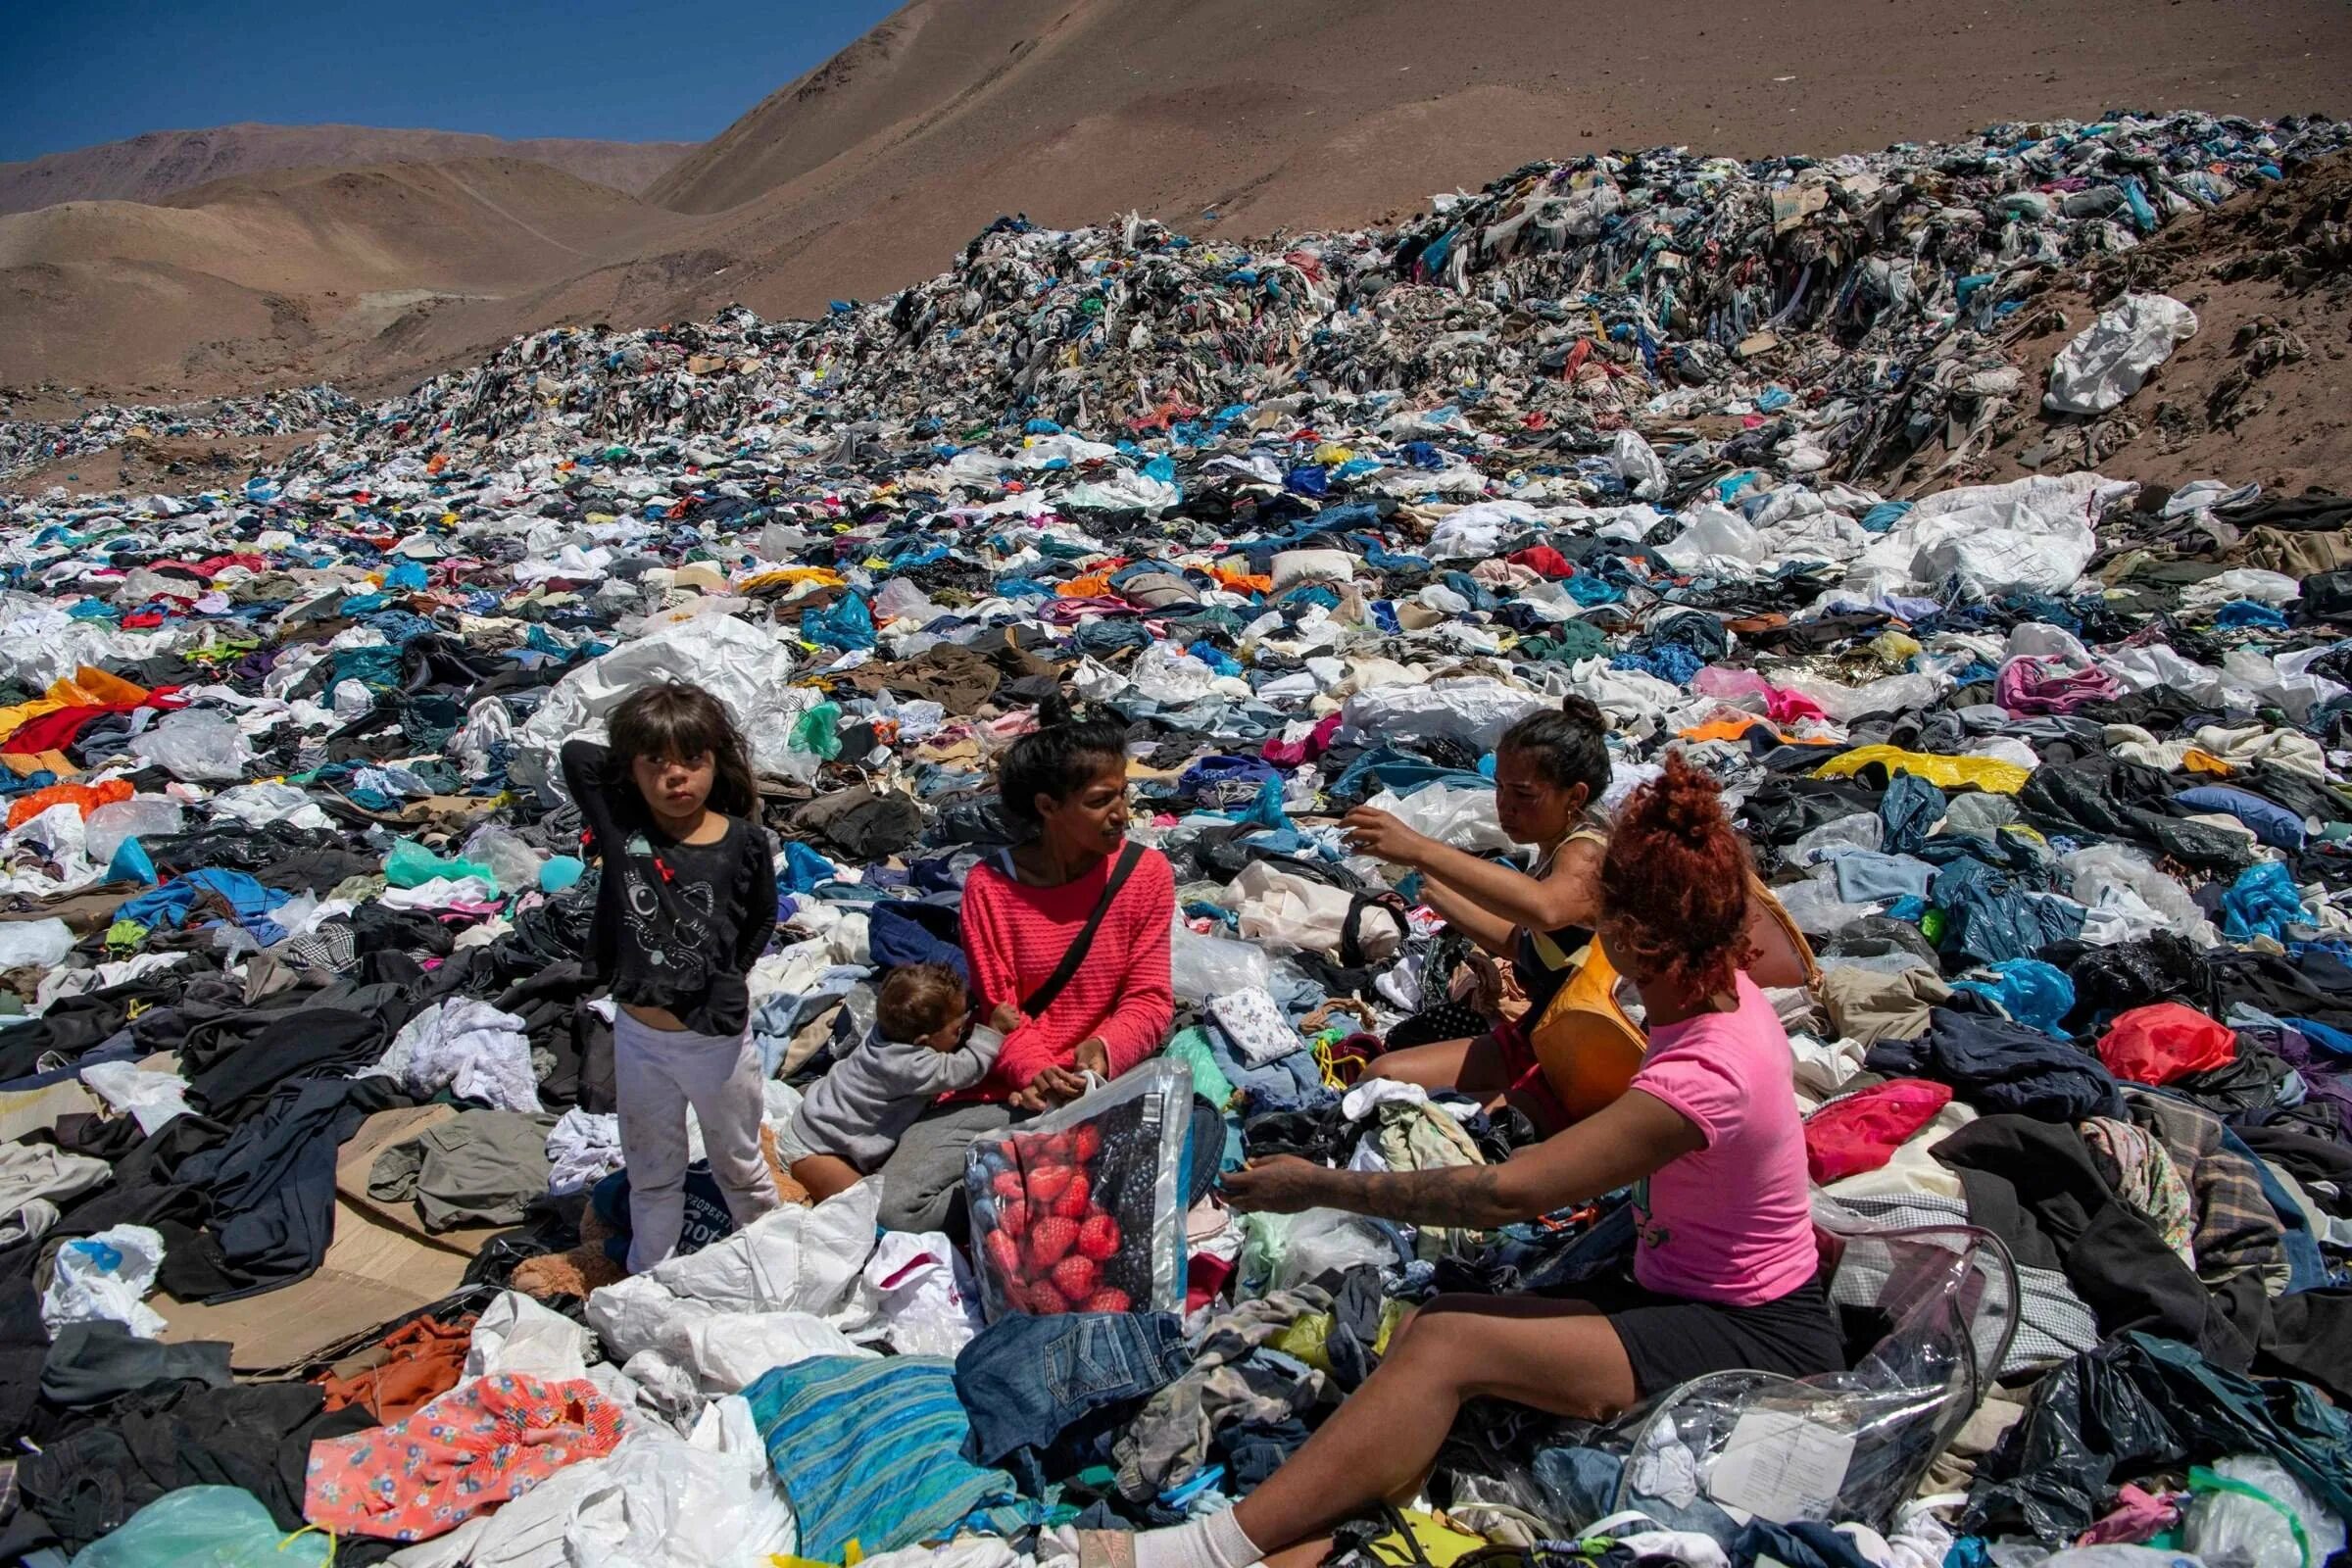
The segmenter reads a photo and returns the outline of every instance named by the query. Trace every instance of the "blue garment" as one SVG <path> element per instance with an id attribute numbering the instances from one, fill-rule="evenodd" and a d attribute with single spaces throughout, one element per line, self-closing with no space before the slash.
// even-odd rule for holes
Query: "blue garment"
<path id="1" fill-rule="evenodd" d="M 868 907 L 868 943 L 873 964 L 883 968 L 910 964 L 937 963 L 949 966 L 969 985 L 967 960 L 961 947 L 957 909 L 913 901 L 878 901 Z"/>
<path id="2" fill-rule="evenodd" d="M 2281 1243 L 2290 1271 L 2286 1295 L 2329 1286 L 2330 1273 L 2316 1237 L 2312 1234 L 2308 1215 L 2280 1182 L 2275 1169 L 2246 1144 L 2236 1131 L 2226 1125 L 2221 1130 L 2221 1148 L 2243 1158 L 2252 1169 L 2281 1228 Z"/>
<path id="3" fill-rule="evenodd" d="M 2299 892 L 2283 864 L 2268 860 L 2248 867 L 2223 897 L 2223 934 L 2234 943 L 2245 943 L 2258 935 L 2282 941 L 2287 925 L 2309 923 Z"/>
<path id="4" fill-rule="evenodd" d="M 1048 1317 L 1008 1313 L 971 1340 L 955 1358 L 955 1385 L 972 1425 L 963 1456 L 980 1464 L 1005 1466 L 1032 1495 L 1044 1493 L 1051 1449 L 1056 1473 L 1072 1473 L 1095 1461 L 1094 1450 L 1123 1426 L 1133 1404 L 1181 1376 L 1191 1364 L 1179 1317 L 1165 1312 L 1081 1313 Z"/>
<path id="5" fill-rule="evenodd" d="M 1997 979 L 1967 978 L 1953 982 L 1954 989 L 1975 992 L 1996 1002 L 2014 1020 L 2056 1036 L 2063 1033 L 2059 1024 L 2075 1004 L 2076 990 L 2068 974 L 2039 959 L 2023 958 L 2003 961 L 1989 967 Z"/>
<path id="6" fill-rule="evenodd" d="M 2033 956 L 2054 943 L 2080 936 L 2086 912 L 2082 906 L 2049 895 L 2030 892 L 2009 874 L 1973 858 L 1963 858 L 1943 867 L 1935 878 L 1932 897 L 1947 915 L 1939 951 L 1965 958 L 1971 965 L 1984 966 L 2014 958 Z"/>
<path id="7" fill-rule="evenodd" d="M 1839 898 L 1850 903 L 1874 903 L 1911 897 L 1926 897 L 1937 872 L 1935 866 L 1906 855 L 1882 854 L 1859 849 L 1849 849 L 1836 855 L 1834 864 Z"/>
<path id="8" fill-rule="evenodd" d="M 2305 846 L 2307 831 L 2304 819 L 2292 810 L 2251 792 L 2224 785 L 2207 785 L 2183 791 L 2174 797 L 2175 802 L 2199 812 L 2229 814 L 2243 823 L 2266 845 L 2300 852 Z"/>
<path id="9" fill-rule="evenodd" d="M 290 894 L 262 886 L 254 877 L 234 870 L 205 869 L 184 874 L 164 885 L 125 902 L 117 911 L 117 919 L 127 919 L 152 929 L 158 925 L 182 926 L 203 895 L 214 894 L 229 904 L 241 925 L 253 923 L 287 902 Z"/>
<path id="10" fill-rule="evenodd" d="M 2011 1112 L 2039 1120 L 2075 1123 L 2092 1116 L 2122 1117 L 2123 1103 L 2116 1082 L 2103 1063 L 2085 1051 L 2020 1023 L 1932 1006 L 1928 1031 L 1914 1041 L 1882 1040 L 1866 1054 L 1865 1067 L 1887 1076 L 1924 1077 L 1950 1085 L 1958 1096 L 1984 1113 Z"/>
<path id="11" fill-rule="evenodd" d="M 951 1534 L 967 1521 L 982 1533 L 1009 1536 L 1046 1519 L 1045 1506 L 1019 1496 L 1009 1473 L 973 1465 L 961 1455 L 972 1428 L 956 1389 L 955 1363 L 940 1356 L 901 1356 L 877 1359 L 826 1354 L 773 1369 L 742 1391 L 766 1445 L 769 1460 L 798 1521 L 798 1555 L 821 1562 L 842 1563 L 853 1541 L 869 1556 Z"/>
<path id="12" fill-rule="evenodd" d="M 857 593 L 850 593 L 829 608 L 807 612 L 802 617 L 802 637 L 822 646 L 848 651 L 873 648 L 878 641 L 874 622 L 865 601 Z"/>
<path id="13" fill-rule="evenodd" d="M 780 891 L 791 893 L 806 893 L 838 874 L 834 863 L 808 846 L 798 841 L 786 841 L 785 846 L 785 864 L 777 873 Z"/>
<path id="14" fill-rule="evenodd" d="M 1934 827 L 1943 819 L 1949 804 L 1943 792 L 1927 779 L 1908 772 L 1895 774 L 1882 799 L 1879 813 L 1882 824 L 1882 849 L 1892 854 L 1918 854 Z"/>

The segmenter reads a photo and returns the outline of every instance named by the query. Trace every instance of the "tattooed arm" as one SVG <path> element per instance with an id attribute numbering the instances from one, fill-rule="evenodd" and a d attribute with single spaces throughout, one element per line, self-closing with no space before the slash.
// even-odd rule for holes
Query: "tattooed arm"
<path id="1" fill-rule="evenodd" d="M 1485 1229 L 1533 1218 L 1588 1200 L 1645 1177 L 1675 1158 L 1704 1147 L 1699 1130 L 1682 1114 L 1648 1094 L 1634 1089 L 1594 1115 L 1497 1165 L 1458 1167 L 1415 1172 L 1354 1172 L 1327 1168 L 1289 1156 L 1258 1162 L 1225 1177 L 1226 1200 L 1236 1209 L 1280 1212 L 1325 1206 L 1414 1225 Z"/>

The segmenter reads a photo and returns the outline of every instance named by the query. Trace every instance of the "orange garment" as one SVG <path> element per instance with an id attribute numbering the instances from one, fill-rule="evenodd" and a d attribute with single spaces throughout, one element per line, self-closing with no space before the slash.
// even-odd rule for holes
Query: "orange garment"
<path id="1" fill-rule="evenodd" d="M 399 1421 L 459 1383 L 470 1344 L 474 1315 L 468 1314 L 448 1325 L 429 1317 L 416 1319 L 382 1340 L 387 1359 L 347 1379 L 330 1376 L 320 1379 L 325 1410 L 332 1412 L 357 1403 L 380 1422 Z"/>
<path id="2" fill-rule="evenodd" d="M 1234 568 L 1211 564 L 1206 570 L 1225 588 L 1238 592 L 1271 593 L 1274 585 L 1270 574 L 1255 575 Z"/>
<path id="3" fill-rule="evenodd" d="M 1779 739 L 1788 739 L 1783 733 L 1759 718 L 1726 718 L 1712 719 L 1695 727 L 1680 731 L 1681 739 L 1696 742 L 1715 740 L 1742 741 L 1753 728 L 1762 727 Z"/>
<path id="4" fill-rule="evenodd" d="M 1103 570 L 1089 575 L 1069 580 L 1057 585 L 1055 592 L 1057 597 L 1080 599 L 1102 597 L 1109 594 L 1111 570 Z"/>
<path id="5" fill-rule="evenodd" d="M 12 830 L 59 804 L 71 803 L 77 806 L 85 820 L 97 807 L 132 799 L 135 788 L 125 780 L 117 779 L 95 786 L 74 783 L 60 783 L 37 790 L 17 799 L 10 808 L 7 824 Z"/>

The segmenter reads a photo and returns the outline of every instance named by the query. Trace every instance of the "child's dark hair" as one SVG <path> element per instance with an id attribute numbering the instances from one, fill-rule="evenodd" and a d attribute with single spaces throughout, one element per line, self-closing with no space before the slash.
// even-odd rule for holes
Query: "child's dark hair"
<path id="1" fill-rule="evenodd" d="M 1747 848 L 1725 814 L 1716 781 L 1678 754 L 1668 756 L 1662 775 L 1636 790 L 1618 812 L 1599 877 L 1605 936 L 1612 959 L 1641 978 L 1656 977 L 1706 994 L 1729 989 L 1750 956 L 1745 938 L 1750 863 Z"/>
<path id="2" fill-rule="evenodd" d="M 609 745 L 615 763 L 624 769 L 637 758 L 689 761 L 708 754 L 713 761 L 713 781 L 707 805 L 712 809 L 729 816 L 752 817 L 758 809 L 758 789 L 746 742 L 724 705 L 707 691 L 692 683 L 674 681 L 647 684 L 632 691 L 612 713 L 609 723 Z"/>
<path id="3" fill-rule="evenodd" d="M 1599 709 L 1588 699 L 1572 695 L 1565 698 L 1560 708 L 1527 714 L 1503 733 L 1496 751 L 1510 751 L 1526 757 L 1546 780 L 1564 790 L 1579 784 L 1586 786 L 1589 805 L 1597 808 L 1611 782 L 1611 761 L 1604 737 L 1606 722 Z"/>
<path id="4" fill-rule="evenodd" d="M 1119 723 L 1101 717 L 1078 718 L 1066 699 L 1057 692 L 1038 705 L 1038 727 L 1015 741 L 999 765 L 999 792 L 1004 814 L 1013 825 L 1035 833 L 1042 825 L 1033 802 L 1039 794 L 1059 800 L 1082 787 L 1089 778 L 1108 765 L 1125 766 L 1126 730 Z"/>
<path id="5" fill-rule="evenodd" d="M 876 1020 L 884 1039 L 900 1043 L 912 1043 L 951 1025 L 969 1008 L 967 987 L 952 968 L 939 962 L 896 966 L 886 974 L 878 994 Z"/>

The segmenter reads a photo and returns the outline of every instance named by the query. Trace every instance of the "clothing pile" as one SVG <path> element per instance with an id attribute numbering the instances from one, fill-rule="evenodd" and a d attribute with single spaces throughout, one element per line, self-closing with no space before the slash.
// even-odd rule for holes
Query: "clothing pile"
<path id="1" fill-rule="evenodd" d="M 1717 776 L 1820 980 L 1770 998 L 1788 1031 L 1828 1285 L 1853 1371 L 1800 1383 L 1735 1374 L 1673 1390 L 1604 1429 L 1474 1402 L 1414 1509 L 1342 1536 L 1354 1560 L 1451 1562 L 1488 1544 L 1525 1557 L 1804 1568 L 2322 1562 L 2352 1500 L 2352 498 L 2070 471 L 1898 495 L 1874 477 L 2031 396 L 1987 334 L 2068 271 L 2352 139 L 2344 125 L 2179 116 L 2026 126 L 1851 159 L 1729 162 L 1670 151 L 1531 166 L 1398 229 L 1200 244 L 1148 220 L 1068 232 L 1001 220 L 941 278 L 815 320 L 545 331 L 369 410 L 325 391 L 0 429 L 0 469 L 157 429 L 330 431 L 239 486 L 177 495 L 0 498 L 0 1557 L 101 1566 L 155 1541 L 333 1535 L 340 1564 L 914 1562 L 943 1541 L 960 1568 L 1074 1560 L 1074 1527 L 1171 1524 L 1248 1494 L 1376 1368 L 1404 1310 L 1441 1293 L 1565 1292 L 1621 1273 L 1634 1238 L 1628 1194 L 1498 1232 L 1227 1212 L 1211 1180 L 1252 1154 L 1392 1170 L 1498 1162 L 1536 1135 L 1515 1111 L 1355 1083 L 1382 1048 L 1477 1033 L 1495 1004 L 1413 879 L 1348 849 L 1338 815 L 1368 804 L 1455 848 L 1531 866 L 1494 814 L 1494 747 L 1513 720 L 1583 696 L 1607 715 L 1617 802 L 1677 751 Z M 1021 1228 L 984 1293 L 960 1221 L 887 1232 L 881 1182 L 737 1226 L 698 1159 L 681 1252 L 629 1279 L 610 1003 L 587 936 L 598 894 L 561 755 L 648 679 L 706 686 L 747 733 L 777 856 L 775 926 L 747 981 L 771 1142 L 811 1083 L 871 1035 L 885 966 L 953 961 L 964 880 L 1014 838 L 991 767 L 1057 688 L 1127 727 L 1136 830 L 1175 870 L 1174 1028 L 1144 1069 L 1188 1078 L 1196 1113 L 1133 1155 L 1078 1136 L 980 1178 L 1062 1224 Z M 2190 324 L 2136 295 L 2069 354 L 2066 384 L 2104 406 Z"/>

